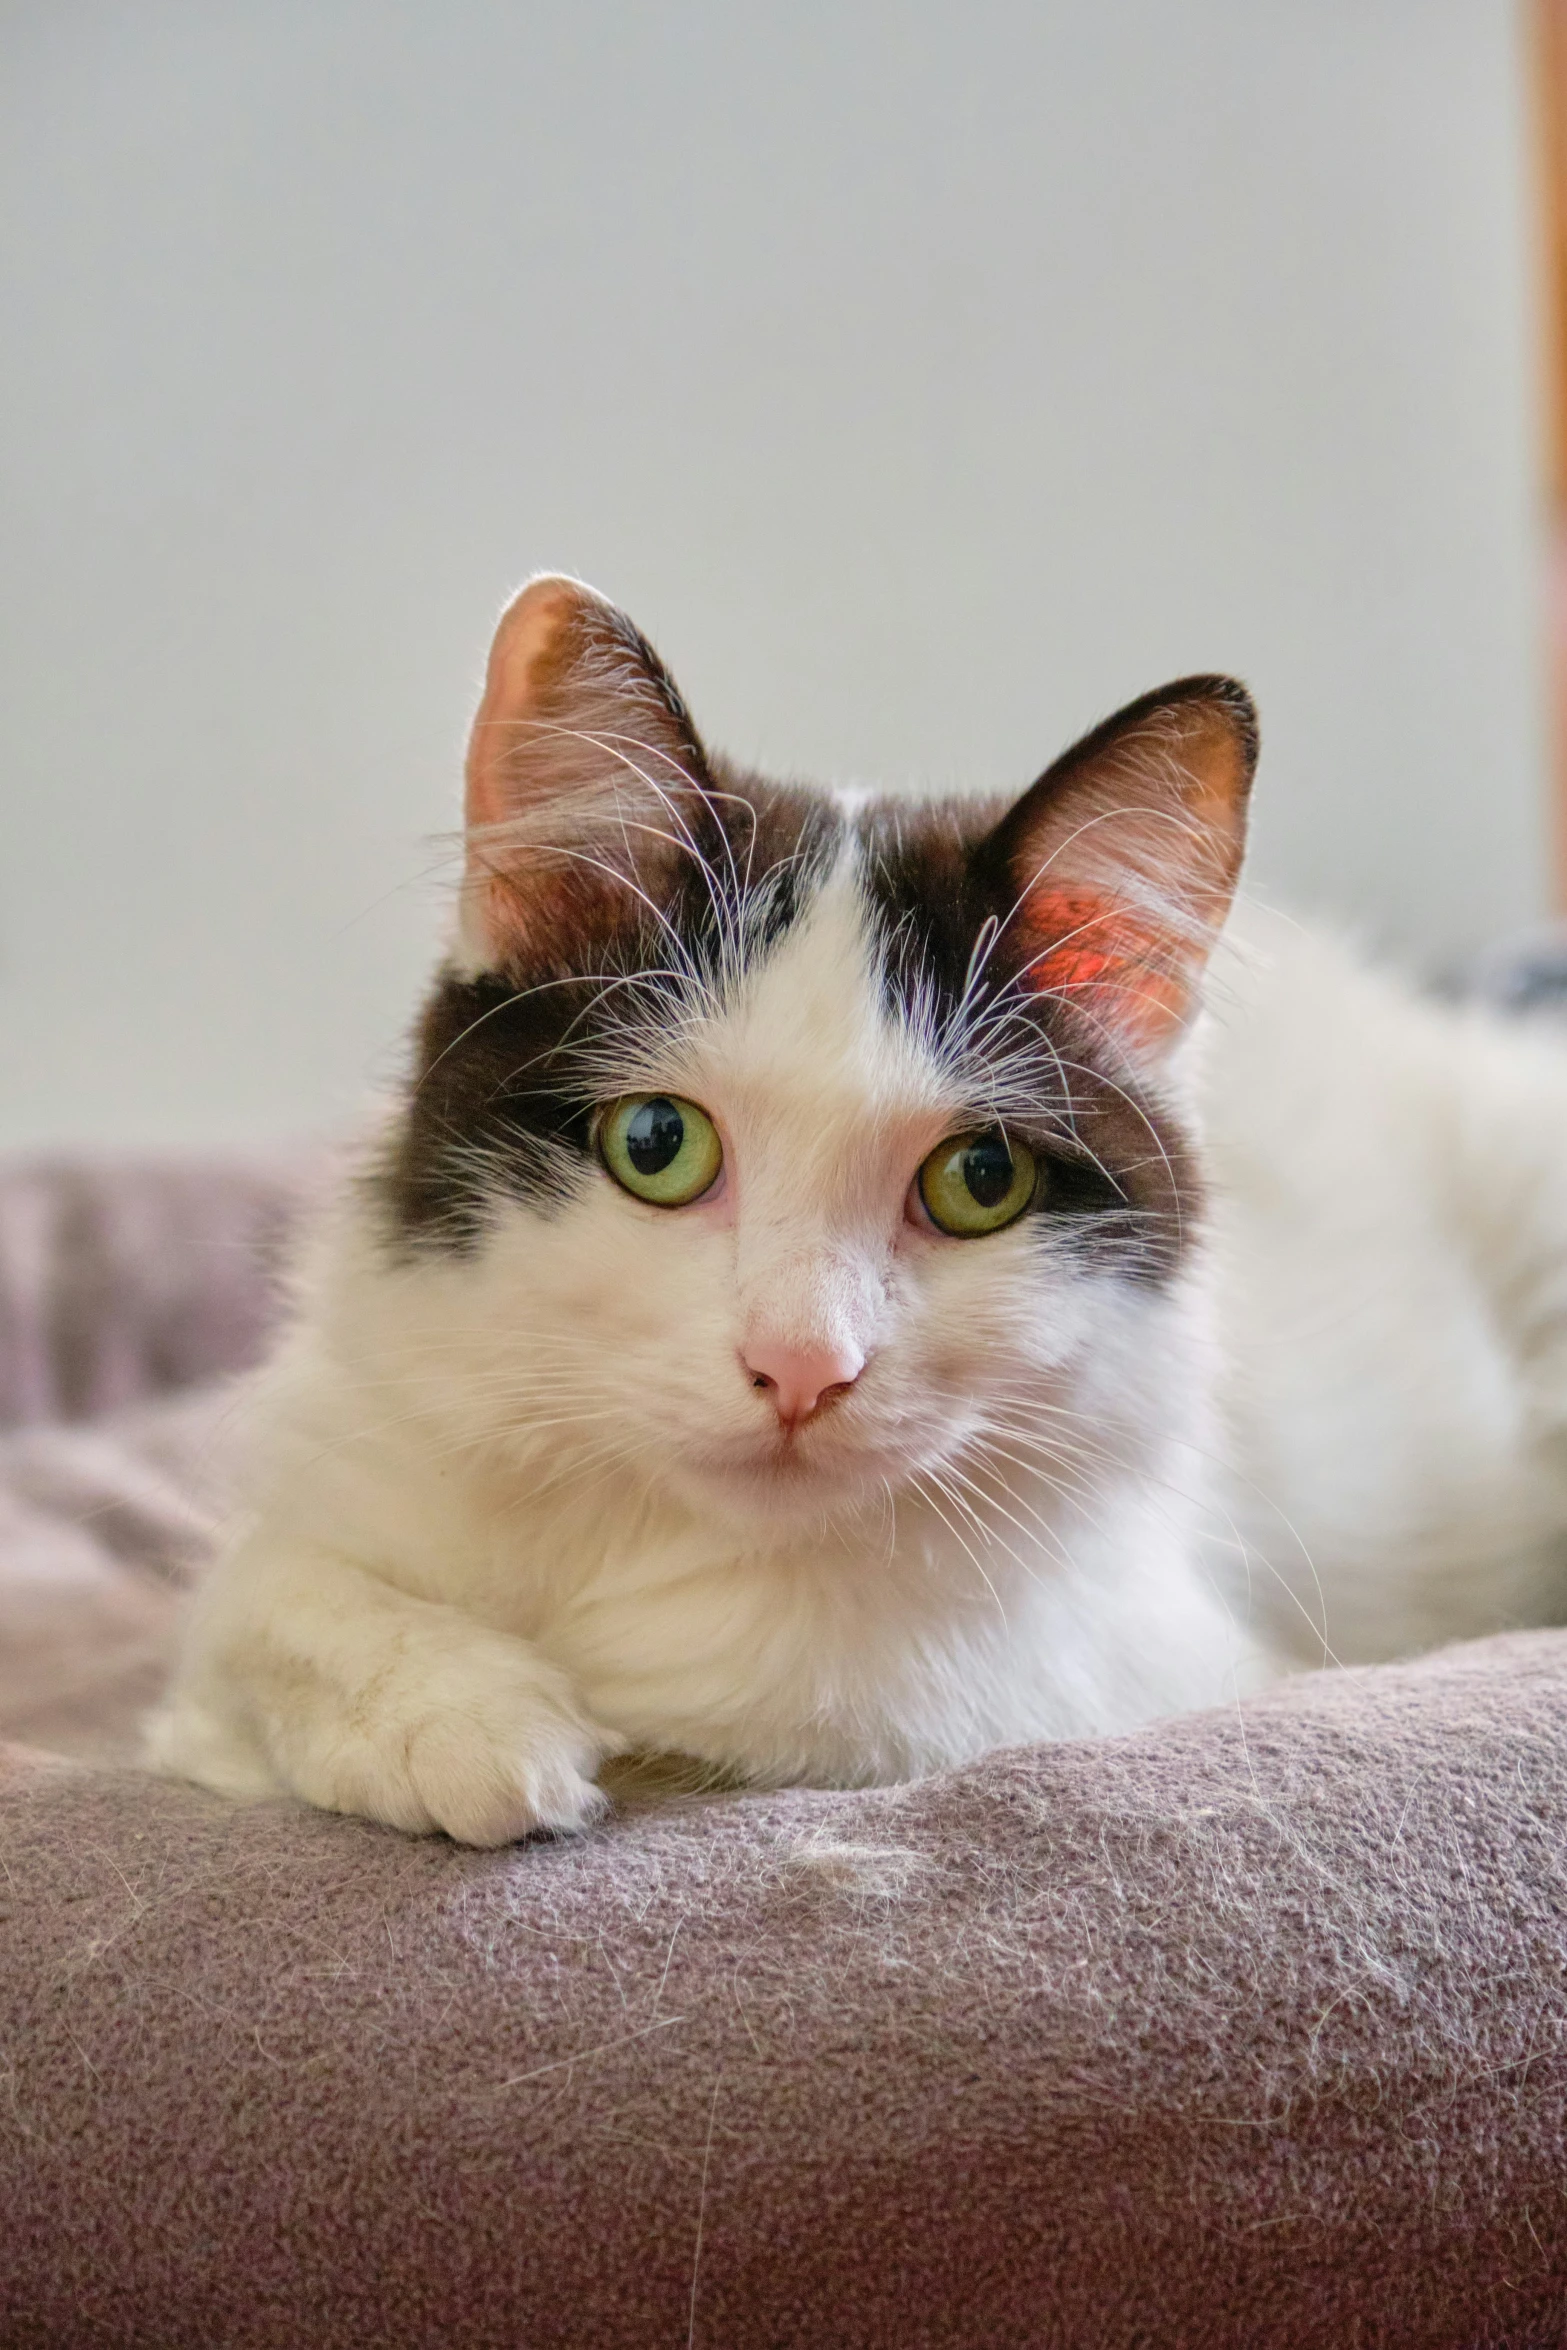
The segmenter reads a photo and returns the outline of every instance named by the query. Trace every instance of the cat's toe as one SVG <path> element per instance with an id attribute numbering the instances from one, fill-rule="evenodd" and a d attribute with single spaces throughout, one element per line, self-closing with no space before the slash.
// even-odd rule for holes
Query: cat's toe
<path id="1" fill-rule="evenodd" d="M 569 1833 L 584 1829 L 607 1808 L 607 1799 L 591 1777 L 604 1750 L 602 1742 L 565 1717 L 537 1718 L 495 1732 L 459 1715 L 428 1720 L 409 1745 L 409 1776 L 432 1826 L 459 1842 L 478 1847 L 498 1847 L 542 1831 Z"/>

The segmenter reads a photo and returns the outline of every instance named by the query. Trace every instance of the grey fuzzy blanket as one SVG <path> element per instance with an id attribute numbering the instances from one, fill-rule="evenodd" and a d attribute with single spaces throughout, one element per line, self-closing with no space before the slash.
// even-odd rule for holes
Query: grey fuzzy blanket
<path id="1" fill-rule="evenodd" d="M 1567 1634 L 1515 1635 L 1383 1671 L 1306 1677 L 1244 1707 L 1114 1740 L 1014 1751 L 912 1789 L 681 1799 L 636 1790 L 588 1837 L 481 1855 L 271 1803 L 244 1811 L 116 1762 L 163 1665 L 174 1597 L 221 1515 L 226 1379 L 258 1346 L 299 1181 L 274 1170 L 26 1169 L 0 1186 L 0 1731 L 16 1740 L 0 1768 L 0 2345 L 375 2346 L 944 2350 L 1537 2345 L 1567 2343 Z"/>
<path id="2" fill-rule="evenodd" d="M 160 1685 L 180 1587 L 208 1550 L 222 1509 L 224 1440 L 238 1399 L 231 1375 L 255 1361 L 278 1307 L 280 1257 L 314 1171 L 308 1163 L 250 1165 L 35 1162 L 0 1172 L 0 1735 L 103 1760 L 133 1752 L 138 1718 Z"/>

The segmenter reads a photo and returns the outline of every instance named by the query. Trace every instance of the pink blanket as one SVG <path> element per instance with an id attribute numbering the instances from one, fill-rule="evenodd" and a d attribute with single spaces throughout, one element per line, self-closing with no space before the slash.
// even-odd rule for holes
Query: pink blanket
<path id="1" fill-rule="evenodd" d="M 0 2345 L 297 2350 L 306 2345 L 904 2350 L 1213 2345 L 1454 2350 L 1567 2343 L 1567 1633 L 1517 1635 L 1377 1672 L 1308 1677 L 1245 1707 L 1115 1740 L 1015 1751 L 911 1789 L 674 1800 L 638 1794 L 586 1838 L 480 1855 L 274 1804 L 242 1810 L 116 1764 L 165 1656 L 172 1598 L 222 1512 L 223 1380 L 258 1344 L 297 1183 L 240 1170 L 32 1171 L 0 1181 L 0 1379 L 14 1425 L 0 1437 L 0 1728 L 79 1759 L 9 1749 L 0 1774 Z"/>
<path id="2" fill-rule="evenodd" d="M 158 1687 L 165 1665 L 178 1590 L 208 1548 L 223 1504 L 223 1446 L 237 1401 L 230 1375 L 254 1361 L 276 1312 L 281 1249 L 309 1180 L 308 1169 L 277 1165 L 26 1164 L 0 1174 L 0 1735 L 102 1760 L 132 1752 L 137 1719 Z"/>

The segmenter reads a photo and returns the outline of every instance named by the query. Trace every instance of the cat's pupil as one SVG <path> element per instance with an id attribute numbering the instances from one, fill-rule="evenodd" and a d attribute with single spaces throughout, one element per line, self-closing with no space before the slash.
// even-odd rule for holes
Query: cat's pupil
<path id="1" fill-rule="evenodd" d="M 997 1131 L 976 1138 L 965 1151 L 962 1164 L 964 1181 L 972 1196 L 980 1206 L 987 1209 L 999 1206 L 1006 1198 L 1012 1187 L 1015 1171 L 1011 1151 L 1003 1135 Z"/>
<path id="2" fill-rule="evenodd" d="M 654 1176 L 669 1167 L 678 1155 L 685 1138 L 684 1121 L 674 1103 L 666 1097 L 654 1097 L 641 1105 L 631 1118 L 625 1130 L 625 1148 L 632 1167 L 642 1176 Z"/>

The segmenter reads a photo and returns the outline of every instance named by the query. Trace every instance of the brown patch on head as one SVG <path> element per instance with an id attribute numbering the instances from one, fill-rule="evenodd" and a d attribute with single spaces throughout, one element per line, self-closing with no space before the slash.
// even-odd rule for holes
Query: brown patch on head
<path id="1" fill-rule="evenodd" d="M 691 989 L 717 984 L 786 929 L 831 861 L 844 821 L 825 796 L 774 785 L 708 755 L 659 656 L 624 615 L 575 580 L 536 579 L 502 617 L 469 752 L 465 956 L 439 978 L 420 1027 L 409 1105 L 377 1180 L 397 1240 L 470 1247 L 498 1194 L 549 1207 L 591 1177 L 592 1071 L 611 1066 L 626 1024 L 680 1015 Z M 1157 1088 L 1156 1055 L 1186 1012 L 1196 971 L 1233 888 L 1256 734 L 1248 697 L 1225 679 L 1192 679 L 1145 698 L 1065 754 L 1016 805 L 882 803 L 859 819 L 869 896 L 884 935 L 889 989 L 958 1046 L 975 1078 L 976 1112 L 1006 1092 L 1005 1117 L 1050 1165 L 1037 1209 L 1123 1269 L 1156 1276 L 1174 1263 L 1198 1196 L 1191 1155 Z M 1007 1062 L 1006 1086 L 987 1097 L 986 1054 Z"/>
<path id="2" fill-rule="evenodd" d="M 1238 874 L 1257 735 L 1250 697 L 1231 680 L 1207 677 L 1181 681 L 1135 703 L 1076 744 L 1009 810 L 992 802 L 880 803 L 861 818 L 869 883 L 885 937 L 889 985 L 911 1014 L 930 1024 L 974 1086 L 977 1115 L 999 1101 L 1008 1124 L 1061 1171 L 1042 1196 L 1044 1214 L 1070 1200 L 1084 1211 L 1081 1231 L 1132 1271 L 1158 1274 L 1172 1267 L 1201 1205 L 1196 1159 L 1160 1087 L 1159 1062 L 1192 1010 L 1200 969 L 1224 919 Z"/>
<path id="3" fill-rule="evenodd" d="M 885 801 L 861 817 L 867 879 L 883 933 L 888 993 L 949 1062 L 977 1127 L 998 1121 L 1032 1150 L 1045 1175 L 1029 1223 L 1098 1269 L 1141 1281 L 1164 1281 L 1174 1272 L 1201 1217 L 1201 1180 L 1188 1137 L 1159 1087 L 1133 1067 L 1103 1026 L 1085 1015 L 1081 997 L 1030 985 L 1028 942 L 1005 919 L 1009 901 L 986 852 L 999 816 L 994 803 L 945 802 L 920 808 Z"/>
<path id="4" fill-rule="evenodd" d="M 616 1031 L 679 1014 L 692 989 L 719 982 L 741 946 L 759 952 L 790 922 L 842 824 L 825 798 L 764 783 L 708 756 L 667 670 L 627 617 L 578 582 L 551 576 L 531 582 L 501 619 L 469 751 L 463 967 L 442 973 L 420 1023 L 409 1107 L 377 1178 L 398 1237 L 470 1246 L 493 1195 L 526 1197 L 547 1209 L 590 1173 L 591 1069 L 612 1058 Z"/>
<path id="5" fill-rule="evenodd" d="M 710 769 L 717 848 L 706 868 L 691 856 L 674 857 L 662 871 L 644 865 L 637 891 L 607 892 L 582 908 L 575 934 L 566 922 L 539 924 L 511 938 L 504 969 L 441 973 L 420 1021 L 408 1108 L 375 1180 L 398 1239 L 467 1248 L 479 1235 L 489 1198 L 523 1198 L 548 1211 L 590 1174 L 592 1089 L 584 1085 L 583 1067 L 602 1063 L 618 1032 L 664 1007 L 671 1021 L 680 1016 L 685 977 L 722 984 L 725 932 L 759 954 L 793 921 L 842 826 L 830 803 L 815 795 L 764 784 L 714 761 Z"/>

